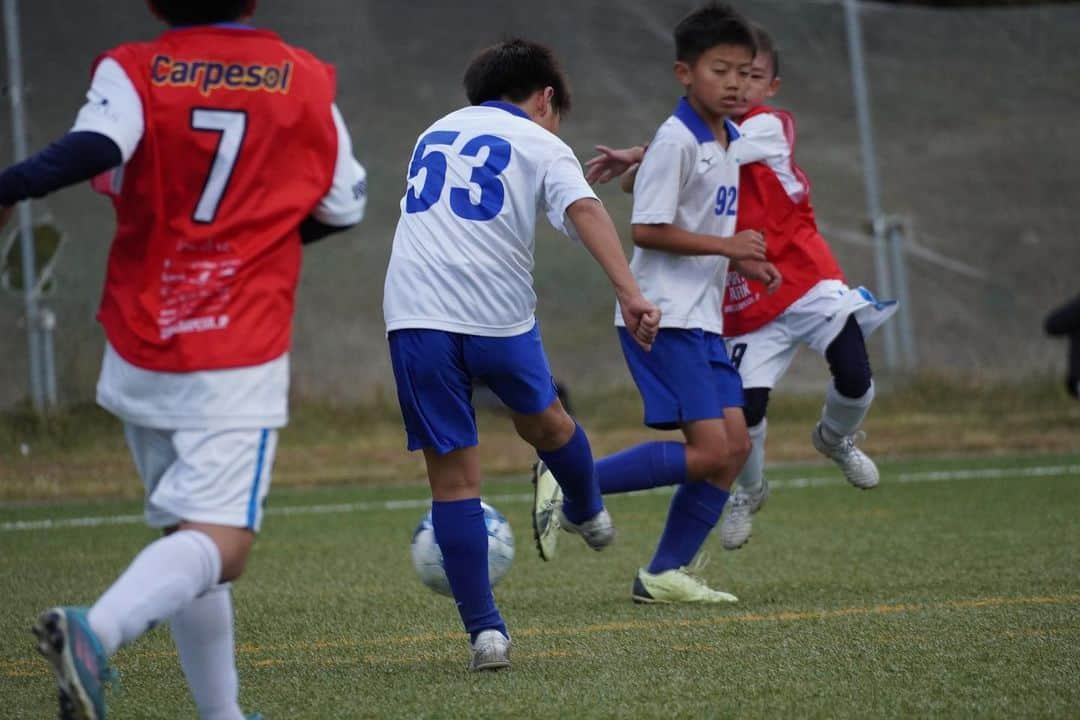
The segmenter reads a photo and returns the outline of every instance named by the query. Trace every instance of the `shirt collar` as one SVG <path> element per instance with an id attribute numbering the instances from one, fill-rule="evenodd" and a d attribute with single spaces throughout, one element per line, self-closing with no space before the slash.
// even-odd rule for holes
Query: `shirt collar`
<path id="1" fill-rule="evenodd" d="M 511 103 L 500 101 L 488 101 L 481 103 L 481 106 L 497 108 L 528 120 L 530 119 L 527 113 L 519 107 Z"/>
<path id="2" fill-rule="evenodd" d="M 673 115 L 683 123 L 699 143 L 715 142 L 716 138 L 710 128 L 688 101 L 686 97 L 682 97 L 679 101 Z M 741 137 L 736 127 L 729 119 L 724 118 L 724 125 L 728 141 L 731 142 Z"/>

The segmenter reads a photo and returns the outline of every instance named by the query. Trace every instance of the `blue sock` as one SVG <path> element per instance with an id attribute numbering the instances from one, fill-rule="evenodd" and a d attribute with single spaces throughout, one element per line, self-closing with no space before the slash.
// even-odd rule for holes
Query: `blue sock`
<path id="1" fill-rule="evenodd" d="M 604 508 L 597 482 L 591 447 L 586 434 L 581 426 L 577 425 L 573 436 L 563 447 L 551 452 L 537 452 L 538 456 L 550 469 L 564 493 L 563 511 L 570 522 L 580 523 L 593 517 Z"/>
<path id="2" fill-rule="evenodd" d="M 481 501 L 478 497 L 454 501 L 433 501 L 432 506 L 432 521 L 436 540 L 443 554 L 445 571 L 462 620 L 473 641 L 482 630 L 496 629 L 508 636 L 506 626 L 496 606 L 490 584 L 488 568 L 488 538 Z"/>
<path id="3" fill-rule="evenodd" d="M 703 481 L 685 483 L 676 490 L 670 506 L 667 521 L 655 554 L 647 570 L 654 574 L 689 565 L 718 521 L 730 493 Z"/>
<path id="4" fill-rule="evenodd" d="M 601 493 L 607 495 L 685 483 L 687 479 L 685 445 L 680 442 L 668 441 L 644 443 L 596 461 L 596 472 Z"/>

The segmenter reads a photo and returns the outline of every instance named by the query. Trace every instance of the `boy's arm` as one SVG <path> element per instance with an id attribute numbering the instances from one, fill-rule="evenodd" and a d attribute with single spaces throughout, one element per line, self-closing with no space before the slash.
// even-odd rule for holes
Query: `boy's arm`
<path id="1" fill-rule="evenodd" d="M 647 249 L 658 250 L 680 255 L 722 255 L 734 260 L 745 260 L 764 261 L 766 257 L 766 246 L 762 233 L 752 230 L 743 230 L 730 237 L 723 237 L 691 232 L 673 224 L 651 224 L 633 223 L 632 228 L 632 238 L 635 245 Z"/>
<path id="2" fill-rule="evenodd" d="M 35 155 L 3 171 L 0 175 L 0 206 L 10 206 L 25 199 L 45 196 L 65 187 L 88 180 L 121 164 L 132 156 L 144 132 L 143 109 L 141 99 L 127 75 L 115 60 L 106 57 L 95 69 L 86 104 L 81 108 L 71 131 Z"/>
<path id="3" fill-rule="evenodd" d="M 591 184 L 599 183 L 603 184 L 623 174 L 632 167 L 640 164 L 649 144 L 620 149 L 615 149 L 602 145 L 594 146 L 600 154 L 585 162 L 586 171 L 585 176 L 587 181 Z"/>
<path id="4" fill-rule="evenodd" d="M 627 330 L 638 344 L 648 351 L 656 337 L 662 312 L 644 298 L 629 268 L 613 222 L 598 200 L 591 198 L 583 198 L 572 203 L 566 210 L 567 215 L 582 242 L 605 272 L 614 288 Z"/>
<path id="5" fill-rule="evenodd" d="M 738 126 L 739 132 L 737 156 L 740 164 L 746 164 L 763 161 L 782 161 L 791 155 L 790 141 L 780 117 L 772 113 L 765 113 L 749 118 Z"/>
<path id="6" fill-rule="evenodd" d="M 356 226 L 363 218 L 366 210 L 367 188 L 367 177 L 365 168 L 354 157 L 352 141 L 344 120 L 336 104 L 332 104 L 331 110 L 338 138 L 338 154 L 336 159 L 333 181 L 330 189 L 308 217 L 300 225 L 301 242 L 306 245 Z"/>

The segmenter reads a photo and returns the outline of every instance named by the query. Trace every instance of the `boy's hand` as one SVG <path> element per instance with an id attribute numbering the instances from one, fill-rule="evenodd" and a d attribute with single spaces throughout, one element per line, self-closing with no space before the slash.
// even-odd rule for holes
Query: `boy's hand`
<path id="1" fill-rule="evenodd" d="M 772 263 L 765 261 L 734 261 L 731 268 L 744 277 L 763 284 L 768 295 L 775 293 L 780 287 L 782 283 L 782 277 L 779 271 Z"/>
<path id="2" fill-rule="evenodd" d="M 6 225 L 14 210 L 14 206 L 6 207 L 0 205 L 0 230 L 2 230 Z"/>
<path id="3" fill-rule="evenodd" d="M 594 147 L 601 154 L 587 161 L 585 165 L 586 169 L 585 177 L 590 184 L 601 183 L 606 183 L 623 173 L 631 167 L 642 162 L 646 147 L 638 146 L 622 149 L 614 149 L 600 144 Z"/>
<path id="4" fill-rule="evenodd" d="M 765 262 L 766 258 L 766 245 L 763 234 L 754 230 L 744 230 L 737 233 L 728 240 L 726 250 L 721 253 L 733 260 L 738 261 L 752 260 Z"/>
<path id="5" fill-rule="evenodd" d="M 658 333 L 662 312 L 643 296 L 639 294 L 627 298 L 619 297 L 619 306 L 627 330 L 636 342 L 646 351 L 650 351 Z"/>

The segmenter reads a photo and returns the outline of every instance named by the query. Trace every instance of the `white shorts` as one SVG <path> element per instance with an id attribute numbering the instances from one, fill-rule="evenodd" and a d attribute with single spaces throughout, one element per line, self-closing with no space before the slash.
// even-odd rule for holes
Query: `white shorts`
<path id="1" fill-rule="evenodd" d="M 125 423 L 125 436 L 145 488 L 145 520 L 151 527 L 166 528 L 187 521 L 259 530 L 263 513 L 263 505 L 270 485 L 271 469 L 276 449 L 277 431 L 273 429 L 208 431 L 156 429 Z"/>
<path id="2" fill-rule="evenodd" d="M 898 306 L 896 301 L 879 301 L 865 288 L 852 289 L 839 280 L 825 280 L 817 284 L 776 318 L 759 329 L 744 335 L 726 338 L 729 357 L 742 376 L 744 388 L 773 388 L 790 366 L 800 345 L 805 345 L 822 355 L 841 331 L 850 316 L 854 316 L 866 338 L 895 312 Z"/>

